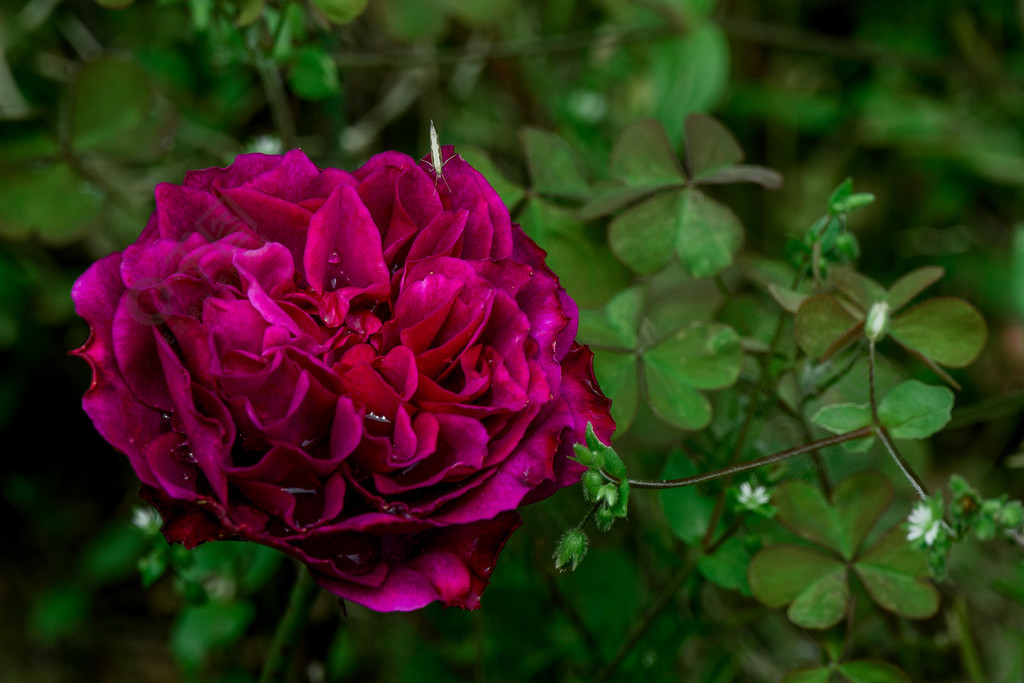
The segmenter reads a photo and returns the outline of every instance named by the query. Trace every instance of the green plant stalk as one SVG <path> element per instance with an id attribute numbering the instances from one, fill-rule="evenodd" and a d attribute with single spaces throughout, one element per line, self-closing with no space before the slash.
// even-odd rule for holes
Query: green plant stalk
<path id="1" fill-rule="evenodd" d="M 872 339 L 869 343 L 869 400 L 873 427 L 879 439 L 922 500 L 927 500 L 929 494 L 924 484 L 901 454 L 879 418 L 877 404 L 875 384 L 875 343 Z"/>
<path id="2" fill-rule="evenodd" d="M 743 463 L 683 478 L 671 480 L 628 480 L 631 489 L 666 489 L 683 487 L 733 475 L 820 449 L 874 435 L 876 431 L 875 426 L 865 426 L 852 431 L 800 445 L 796 447 L 751 460 Z M 617 484 L 620 480 L 602 472 L 606 478 Z"/>
<path id="3" fill-rule="evenodd" d="M 302 634 L 319 587 L 304 567 L 300 565 L 285 614 L 279 623 L 273 637 L 270 650 L 259 677 L 259 683 L 282 683 L 286 678 L 292 659 L 296 645 Z"/>
<path id="4" fill-rule="evenodd" d="M 281 74 L 277 66 L 262 52 L 254 26 L 243 38 L 243 42 L 252 65 L 256 70 L 268 101 L 275 127 L 281 138 L 282 146 L 286 149 L 292 149 L 296 147 L 296 127 L 288 103 Z"/>

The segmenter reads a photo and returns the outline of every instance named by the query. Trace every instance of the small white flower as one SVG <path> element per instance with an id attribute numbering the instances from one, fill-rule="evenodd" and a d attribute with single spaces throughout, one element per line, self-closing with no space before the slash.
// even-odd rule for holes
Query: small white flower
<path id="1" fill-rule="evenodd" d="M 743 482 L 740 486 L 740 491 L 737 498 L 739 504 L 748 509 L 753 510 L 768 503 L 770 499 L 765 487 L 760 485 L 754 486 L 749 482 Z"/>
<path id="2" fill-rule="evenodd" d="M 922 501 L 915 506 L 908 518 L 908 526 L 907 541 L 913 541 L 922 537 L 926 546 L 932 546 L 937 538 L 941 528 L 942 520 L 935 517 L 931 506 L 926 502 Z"/>
<path id="3" fill-rule="evenodd" d="M 133 525 L 144 532 L 149 535 L 154 535 L 159 532 L 162 520 L 157 510 L 151 507 L 136 507 L 132 509 L 131 520 Z"/>

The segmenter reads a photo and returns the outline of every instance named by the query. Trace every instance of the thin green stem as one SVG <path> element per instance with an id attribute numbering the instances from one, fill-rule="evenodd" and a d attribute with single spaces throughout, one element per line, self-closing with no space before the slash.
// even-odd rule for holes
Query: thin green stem
<path id="1" fill-rule="evenodd" d="M 872 421 L 874 430 L 879 439 L 922 500 L 926 500 L 929 496 L 924 484 L 901 454 L 879 418 L 878 411 L 878 404 L 876 395 L 875 374 L 876 357 L 874 340 L 869 340 L 869 399 Z"/>
<path id="2" fill-rule="evenodd" d="M 729 468 L 734 465 L 742 452 L 748 433 L 757 412 L 760 400 L 770 381 L 770 361 L 776 353 L 785 326 L 786 316 L 784 312 L 780 312 L 767 353 L 761 365 L 761 373 L 753 395 L 749 409 L 740 428 L 728 464 Z M 723 488 L 716 499 L 705 535 L 702 540 L 702 547 L 707 548 L 712 541 L 714 533 L 725 507 L 725 489 Z M 802 281 L 806 264 L 799 269 L 790 288 L 796 289 Z"/>
<path id="3" fill-rule="evenodd" d="M 972 683 L 983 683 L 987 680 L 971 630 L 967 603 L 962 595 L 958 595 L 954 601 L 954 611 L 956 619 L 958 635 L 958 644 L 963 665 Z"/>
<path id="4" fill-rule="evenodd" d="M 292 149 L 296 147 L 296 130 L 294 120 L 288 102 L 281 73 L 275 64 L 268 58 L 260 46 L 254 27 L 243 36 L 243 42 L 252 65 L 256 70 L 265 93 L 275 127 L 281 139 L 282 144 L 285 149 Z"/>
<path id="5" fill-rule="evenodd" d="M 295 648 L 302 634 L 318 590 L 318 586 L 305 568 L 299 564 L 297 576 L 289 601 L 289 605 L 274 634 L 270 650 L 260 675 L 259 683 L 279 683 L 285 680 L 290 667 Z"/>
<path id="6" fill-rule="evenodd" d="M 865 426 L 852 431 L 812 442 L 742 463 L 688 477 L 671 480 L 628 480 L 632 489 L 664 489 L 684 487 L 720 478 L 727 477 L 810 452 L 873 435 L 876 431 L 874 426 Z M 606 474 L 604 475 L 617 484 L 617 479 Z"/>

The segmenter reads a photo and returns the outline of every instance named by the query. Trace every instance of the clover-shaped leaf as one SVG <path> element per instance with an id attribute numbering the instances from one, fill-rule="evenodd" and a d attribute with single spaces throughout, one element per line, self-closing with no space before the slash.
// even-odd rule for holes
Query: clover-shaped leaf
<path id="1" fill-rule="evenodd" d="M 609 225 L 609 244 L 614 254 L 626 265 L 639 274 L 655 273 L 668 265 L 674 257 L 696 278 L 711 277 L 730 265 L 743 239 L 743 227 L 733 212 L 697 189 L 697 185 L 753 182 L 773 190 L 781 186 L 781 176 L 767 168 L 741 165 L 742 153 L 734 138 L 722 124 L 709 117 L 693 114 L 686 121 L 686 162 L 682 167 L 661 124 L 655 121 L 640 121 L 626 128 L 616 142 L 611 154 L 611 173 L 617 183 L 600 185 L 580 210 L 579 219 L 589 220 L 624 209 Z"/>
<path id="2" fill-rule="evenodd" d="M 525 128 L 519 133 L 533 187 L 537 193 L 561 197 L 574 198 L 582 197 L 588 191 L 588 182 L 572 148 L 565 140 L 556 134 L 536 128 Z"/>
<path id="3" fill-rule="evenodd" d="M 685 326 L 674 334 L 643 353 L 644 376 L 652 409 L 663 420 L 683 429 L 701 429 L 710 422 L 711 404 L 699 389 L 718 389 L 730 386 L 737 380 L 742 362 L 742 349 L 739 335 L 730 327 L 725 324 L 696 321 Z"/>
<path id="4" fill-rule="evenodd" d="M 916 296 L 942 276 L 943 270 L 933 265 L 912 272 L 897 280 L 888 291 L 873 280 L 848 269 L 834 269 L 831 275 L 838 293 L 810 296 L 801 303 L 796 313 L 795 328 L 797 342 L 812 357 L 827 359 L 861 333 L 876 341 L 886 333 L 903 348 L 926 364 L 950 385 L 960 387 L 941 366 L 959 368 L 970 364 L 980 352 L 987 335 L 984 319 L 972 305 L 960 299 L 947 297 L 928 300 L 898 315 L 899 311 Z"/>
<path id="5" fill-rule="evenodd" d="M 850 476 L 837 487 L 829 503 L 816 488 L 801 482 L 792 482 L 779 487 L 774 498 L 779 520 L 797 534 L 822 547 L 813 548 L 791 545 L 771 546 L 760 551 L 750 563 L 749 580 L 754 597 L 770 607 L 788 606 L 787 615 L 793 623 L 806 628 L 828 628 L 841 620 L 849 608 L 849 577 L 852 570 L 865 586 L 873 600 L 883 608 L 909 618 L 922 618 L 934 613 L 938 605 L 938 593 L 925 579 L 929 574 L 924 555 L 909 546 L 898 526 L 890 530 L 870 549 L 862 549 L 865 538 L 892 501 L 893 495 L 889 481 L 877 473 L 865 472 Z"/>
<path id="6" fill-rule="evenodd" d="M 890 390 L 878 405 L 878 418 L 880 423 L 894 439 L 924 439 L 941 430 L 950 420 L 954 397 L 949 388 L 925 384 L 916 380 L 908 380 Z M 843 403 L 825 406 L 812 416 L 811 421 L 834 433 L 840 434 L 872 425 L 871 408 L 866 404 Z M 873 437 L 868 437 L 843 444 L 851 451 L 866 451 L 873 442 Z"/>

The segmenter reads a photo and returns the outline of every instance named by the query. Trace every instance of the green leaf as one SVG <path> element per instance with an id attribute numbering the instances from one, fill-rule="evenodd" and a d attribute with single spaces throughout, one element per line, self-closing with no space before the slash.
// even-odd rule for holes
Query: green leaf
<path id="1" fill-rule="evenodd" d="M 638 331 L 646 293 L 644 287 L 636 286 L 622 291 L 613 297 L 606 306 L 607 317 L 610 325 L 627 347 L 636 347 L 638 340 Z"/>
<path id="2" fill-rule="evenodd" d="M 236 20 L 236 25 L 243 27 L 251 25 L 262 14 L 265 4 L 265 0 L 244 0 L 241 5 L 240 11 Z"/>
<path id="3" fill-rule="evenodd" d="M 834 209 L 838 203 L 843 201 L 852 194 L 853 184 L 852 177 L 847 177 L 831 194 L 828 200 L 829 213 L 834 215 L 840 212 Z"/>
<path id="4" fill-rule="evenodd" d="M 611 152 L 610 169 L 612 176 L 631 185 L 648 186 L 656 186 L 668 184 L 681 184 L 686 180 L 683 171 L 661 124 L 654 120 L 642 120 L 630 125 L 620 134 Z"/>
<path id="5" fill-rule="evenodd" d="M 910 683 L 911 679 L 906 673 L 897 667 L 885 661 L 857 660 L 840 664 L 837 669 L 839 673 L 852 683 Z"/>
<path id="6" fill-rule="evenodd" d="M 199 667 L 210 653 L 226 646 L 236 641 L 242 636 L 255 615 L 255 608 L 251 602 L 211 602 L 187 607 L 179 616 L 172 630 L 170 648 L 176 659 L 188 670 L 193 670 Z"/>
<path id="7" fill-rule="evenodd" d="M 888 300 L 892 310 L 896 311 L 909 302 L 928 287 L 942 278 L 945 272 L 943 268 L 938 266 L 925 266 L 909 273 L 898 279 L 890 288 L 888 294 Z"/>
<path id="8" fill-rule="evenodd" d="M 368 4 L 368 0 L 312 0 L 313 4 L 324 13 L 324 14 L 332 23 L 339 24 L 345 24 L 352 21 L 362 14 Z"/>
<path id="9" fill-rule="evenodd" d="M 911 547 L 905 537 L 905 533 L 899 525 L 888 532 L 854 564 L 854 568 L 874 602 L 886 609 L 907 618 L 920 619 L 931 617 L 937 610 L 939 603 L 938 591 L 924 577 L 929 575 L 925 554 Z"/>
<path id="10" fill-rule="evenodd" d="M 656 96 L 653 106 L 656 118 L 674 135 L 683 131 L 684 118 L 690 113 L 713 110 L 724 95 L 728 84 L 730 57 L 729 44 L 724 32 L 714 21 L 694 23 L 684 38 L 677 40 L 656 42 L 648 47 L 652 88 Z"/>
<path id="11" fill-rule="evenodd" d="M 521 130 L 520 137 L 534 190 L 538 193 L 571 198 L 579 198 L 586 195 L 588 188 L 588 183 L 578 162 L 574 151 L 564 139 L 553 133 L 530 127 Z"/>
<path id="12" fill-rule="evenodd" d="M 837 434 L 848 432 L 871 424 L 872 419 L 869 406 L 861 404 L 843 403 L 824 406 L 811 418 L 812 422 L 824 428 Z M 851 452 L 862 452 L 868 450 L 874 442 L 874 436 L 869 436 L 864 438 L 846 442 L 842 444 L 845 449 Z"/>
<path id="13" fill-rule="evenodd" d="M 706 174 L 739 164 L 743 159 L 743 151 L 733 134 L 721 123 L 712 117 L 701 114 L 692 114 L 686 118 L 685 129 L 685 155 L 687 171 L 690 177 L 696 179 Z"/>
<path id="14" fill-rule="evenodd" d="M 841 526 L 836 510 L 830 505 L 817 487 L 797 480 L 782 485 L 777 490 L 772 502 L 777 507 L 779 520 L 800 536 L 842 553 Z"/>
<path id="15" fill-rule="evenodd" d="M 713 276 L 730 265 L 744 238 L 743 226 L 731 209 L 711 199 L 697 189 L 688 189 L 678 193 L 679 208 L 675 244 L 678 258 L 689 273 L 698 279 Z"/>
<path id="16" fill-rule="evenodd" d="M 906 439 L 919 439 L 926 438 L 942 429 L 949 421 L 954 398 L 952 391 L 946 387 L 927 385 L 916 380 L 910 380 L 899 385 L 891 390 L 878 406 L 879 419 L 893 438 Z"/>
<path id="17" fill-rule="evenodd" d="M 817 411 L 811 418 L 812 422 L 836 434 L 842 434 L 870 425 L 872 420 L 870 408 L 867 404 L 840 403 L 842 404 L 826 405 Z"/>
<path id="18" fill-rule="evenodd" d="M 289 77 L 291 88 L 297 97 L 307 100 L 316 101 L 327 99 L 339 93 L 340 89 L 340 82 L 336 65 L 333 59 L 321 48 L 310 46 L 304 46 L 295 51 Z"/>
<path id="19" fill-rule="evenodd" d="M 781 679 L 781 683 L 829 683 L 831 676 L 831 669 L 824 667 L 808 669 L 799 669 L 787 672 L 785 676 Z"/>
<path id="20" fill-rule="evenodd" d="M 720 389 L 733 385 L 738 378 L 742 362 L 742 349 L 739 336 L 732 328 L 724 324 L 695 321 L 687 325 L 643 354 L 644 363 L 651 369 L 670 375 L 676 380 L 700 389 Z"/>
<path id="21" fill-rule="evenodd" d="M 804 628 L 819 629 L 829 628 L 841 621 L 846 612 L 849 599 L 849 588 L 846 565 L 840 565 L 809 585 L 790 605 L 787 611 L 787 617 L 795 624 Z"/>
<path id="22" fill-rule="evenodd" d="M 77 152 L 99 152 L 137 160 L 152 159 L 166 151 L 165 142 L 175 123 L 174 111 L 165 99 L 159 98 L 153 82 L 149 75 L 132 62 L 109 58 L 88 62 L 79 71 L 69 90 L 64 112 L 66 119 L 70 146 Z"/>
<path id="23" fill-rule="evenodd" d="M 612 401 L 611 414 L 617 425 L 616 435 L 620 436 L 626 432 L 632 423 L 637 411 L 639 396 L 637 360 L 635 355 L 595 350 L 594 369 L 596 378 L 602 390 Z"/>
<path id="24" fill-rule="evenodd" d="M 863 312 L 869 310 L 874 303 L 887 300 L 887 292 L 880 284 L 850 268 L 835 268 L 832 272 L 832 278 L 840 292 L 849 297 Z"/>
<path id="25" fill-rule="evenodd" d="M 95 187 L 82 179 L 65 162 L 30 167 L 22 170 L 0 175 L 0 236 L 10 239 L 23 239 L 36 232 L 46 243 L 58 245 L 69 243 L 85 235 L 99 215 L 104 205 L 104 197 Z M 59 198 L 59 201 L 41 201 L 40 198 Z"/>
<path id="26" fill-rule="evenodd" d="M 708 580 L 718 586 L 730 590 L 735 590 L 744 595 L 751 595 L 747 576 L 751 558 L 751 554 L 747 547 L 744 539 L 740 536 L 734 535 L 721 544 L 713 555 L 702 555 L 698 561 L 697 570 Z"/>
<path id="27" fill-rule="evenodd" d="M 936 298 L 915 306 L 890 322 L 890 334 L 893 339 L 911 351 L 915 351 L 941 365 L 957 368 L 967 366 L 977 357 L 985 343 L 987 332 L 984 320 L 978 311 L 966 301 L 954 298 Z"/>
<path id="28" fill-rule="evenodd" d="M 794 315 L 803 303 L 809 296 L 808 294 L 796 291 L 774 283 L 768 283 L 768 290 L 772 297 L 779 305 L 784 310 Z"/>
<path id="29" fill-rule="evenodd" d="M 604 232 L 602 226 L 589 226 L 581 224 L 572 213 L 543 200 L 536 199 L 529 202 L 518 218 L 524 231 L 547 252 L 547 264 L 558 275 L 562 284 L 578 304 L 586 306 L 604 303 L 613 295 L 628 284 L 631 275 L 614 257 L 604 245 Z"/>
<path id="30" fill-rule="evenodd" d="M 661 499 L 665 514 L 674 535 L 686 544 L 691 546 L 699 544 L 706 532 L 715 505 L 714 499 L 701 494 L 695 485 L 680 488 L 664 489 L 660 491 Z M 697 474 L 698 469 L 689 456 L 678 450 L 673 450 L 669 455 L 661 475 L 662 479 L 669 480 L 685 478 Z"/>
<path id="31" fill-rule="evenodd" d="M 853 315 L 832 296 L 822 294 L 809 297 L 801 304 L 795 319 L 795 333 L 797 341 L 801 348 L 812 357 L 825 359 L 851 340 L 861 324 Z"/>
<path id="32" fill-rule="evenodd" d="M 663 193 L 623 211 L 609 226 L 608 238 L 611 251 L 626 265 L 638 274 L 650 274 L 664 268 L 672 259 L 680 217 L 680 194 L 676 192 Z"/>
<path id="33" fill-rule="evenodd" d="M 761 166 L 740 164 L 711 171 L 700 176 L 694 183 L 702 185 L 717 184 L 751 183 L 759 185 L 768 190 L 779 190 L 783 185 L 783 176 L 775 170 Z"/>
<path id="34" fill-rule="evenodd" d="M 638 202 L 642 199 L 658 193 L 667 187 L 663 185 L 638 187 L 614 185 L 600 187 L 592 191 L 584 205 L 578 210 L 577 219 L 584 221 L 590 221 L 613 213 L 625 207 Z M 672 183 L 673 188 L 678 184 Z"/>
<path id="35" fill-rule="evenodd" d="M 674 376 L 659 369 L 653 369 L 645 364 L 645 377 L 647 384 L 649 402 L 654 412 L 659 418 L 681 429 L 696 430 L 706 427 L 711 417 L 711 404 L 699 391 Z"/>
<path id="36" fill-rule="evenodd" d="M 888 479 L 875 472 L 866 471 L 850 475 L 837 486 L 832 497 L 832 505 L 837 510 L 840 524 L 840 542 L 844 556 L 848 559 L 853 557 L 859 550 L 865 538 L 891 504 L 894 497 L 892 486 Z"/>
<path id="37" fill-rule="evenodd" d="M 748 573 L 749 584 L 753 594 L 759 601 L 771 608 L 778 608 L 787 605 L 803 593 L 810 585 L 839 570 L 845 570 L 845 564 L 838 559 L 810 549 L 791 545 L 779 545 L 762 549 L 752 559 Z"/>

